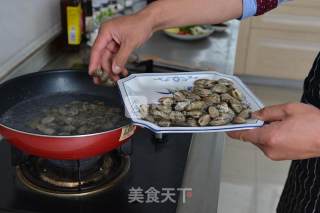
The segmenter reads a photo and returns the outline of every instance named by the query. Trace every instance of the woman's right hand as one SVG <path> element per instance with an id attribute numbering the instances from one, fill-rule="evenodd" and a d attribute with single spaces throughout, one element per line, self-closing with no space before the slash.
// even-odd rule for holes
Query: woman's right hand
<path id="1" fill-rule="evenodd" d="M 99 33 L 91 51 L 91 55 L 89 69 L 89 74 L 92 75 L 96 69 L 101 68 L 106 72 L 107 72 L 110 78 L 115 81 L 119 80 L 119 75 L 128 75 L 128 71 L 126 70 L 125 65 L 131 52 L 145 42 L 152 35 L 153 31 L 152 22 L 147 14 L 143 13 L 138 13 L 133 15 L 128 16 L 124 16 L 113 19 L 102 24 L 100 28 Z M 94 77 L 94 81 L 97 85 L 99 83 L 99 79 Z"/>
<path id="2" fill-rule="evenodd" d="M 181 26 L 201 24 L 206 24 L 221 23 L 227 20 L 240 17 L 242 13 L 242 0 L 199 0 L 195 2 L 194 0 L 181 0 L 177 1 L 167 0 L 156 1 L 134 15 L 119 17 L 105 23 L 101 26 L 99 34 L 92 49 L 89 70 L 89 72 L 92 76 L 96 69 L 101 68 L 106 72 L 112 80 L 117 81 L 120 74 L 125 75 L 128 73 L 125 67 L 126 62 L 131 52 L 145 42 L 151 36 L 154 31 L 164 29 L 175 26 Z M 95 78 L 95 83 L 99 83 L 99 79 Z"/>

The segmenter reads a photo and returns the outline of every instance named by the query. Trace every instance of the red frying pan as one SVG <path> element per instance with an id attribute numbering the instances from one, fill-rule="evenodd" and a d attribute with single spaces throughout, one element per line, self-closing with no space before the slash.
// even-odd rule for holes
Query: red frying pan
<path id="1" fill-rule="evenodd" d="M 58 103 L 77 100 L 90 99 L 99 100 L 111 105 L 123 108 L 122 98 L 117 88 L 97 86 L 93 84 L 91 79 L 85 71 L 69 70 L 56 70 L 48 71 L 38 72 L 22 76 L 8 81 L 0 85 L 0 134 L 10 143 L 26 153 L 32 155 L 50 159 L 71 160 L 76 160 L 83 159 L 102 154 L 117 148 L 127 141 L 136 132 L 136 126 L 132 125 L 131 120 L 125 117 L 122 111 L 123 120 L 117 125 L 105 131 L 86 135 L 64 136 L 51 136 L 39 134 L 32 132 L 26 124 L 34 114 L 41 111 L 43 106 L 54 105 Z"/>

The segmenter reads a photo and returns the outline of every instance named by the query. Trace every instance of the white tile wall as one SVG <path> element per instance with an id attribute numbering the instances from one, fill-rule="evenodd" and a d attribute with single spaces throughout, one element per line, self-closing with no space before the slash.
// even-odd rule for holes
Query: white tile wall
<path id="1" fill-rule="evenodd" d="M 28 55 L 57 34 L 60 30 L 60 0 L 2 0 L 0 8 L 0 78 L 6 72 L 14 67 L 18 63 L 25 59 Z"/>

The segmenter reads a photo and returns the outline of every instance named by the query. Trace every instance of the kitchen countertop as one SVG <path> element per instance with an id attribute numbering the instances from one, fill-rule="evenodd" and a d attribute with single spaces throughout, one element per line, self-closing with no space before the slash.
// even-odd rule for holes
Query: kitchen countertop
<path id="1" fill-rule="evenodd" d="M 238 28 L 239 24 L 238 21 L 232 21 L 227 32 L 224 33 L 216 32 L 206 39 L 197 41 L 179 41 L 168 37 L 161 32 L 155 33 L 153 37 L 145 44 L 136 51 L 140 56 L 155 56 L 168 61 L 177 62 L 186 66 L 199 67 L 206 68 L 228 74 L 233 74 L 234 62 L 237 39 Z M 185 204 L 179 203 L 177 212 L 189 213 L 198 212 L 198 213 L 217 212 L 219 192 L 221 163 L 223 155 L 225 135 L 222 133 L 211 133 L 207 134 L 203 133 L 201 134 L 193 134 L 184 176 L 183 187 L 192 188 L 193 192 L 192 200 Z M 83 48 L 79 53 L 64 52 L 58 51 L 58 55 L 55 54 L 50 63 L 45 65 L 41 70 L 74 68 L 88 63 L 90 48 Z M 38 69 L 32 69 L 33 64 L 37 64 L 39 57 L 33 57 L 27 61 L 27 66 L 21 64 L 20 68 L 9 75 L 5 80 L 31 72 Z"/>
<path id="2" fill-rule="evenodd" d="M 238 21 L 230 21 L 228 32 L 214 32 L 211 36 L 206 39 L 195 41 L 181 41 L 167 36 L 162 32 L 155 33 L 147 43 L 137 50 L 137 53 L 141 55 L 156 55 L 165 60 L 178 62 L 178 63 L 195 67 L 214 68 L 218 71 L 228 74 L 232 74 L 237 40 L 238 29 L 239 25 Z"/>
<path id="3" fill-rule="evenodd" d="M 204 68 L 210 70 L 215 70 L 227 74 L 233 74 L 234 62 L 236 47 L 239 23 L 238 21 L 229 21 L 229 28 L 227 32 L 214 32 L 211 36 L 206 39 L 195 41 L 182 41 L 171 38 L 167 36 L 162 32 L 155 33 L 145 44 L 135 51 L 140 56 L 154 56 L 172 62 L 177 62 L 186 66 Z M 88 64 L 90 51 L 89 48 L 83 48 L 79 53 L 65 52 L 44 67 L 45 70 L 63 68 L 69 68 L 77 64 Z"/>

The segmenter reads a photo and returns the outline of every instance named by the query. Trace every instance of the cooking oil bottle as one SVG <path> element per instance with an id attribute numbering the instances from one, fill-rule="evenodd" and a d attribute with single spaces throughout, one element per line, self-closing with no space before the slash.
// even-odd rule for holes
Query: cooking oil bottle
<path id="1" fill-rule="evenodd" d="M 79 50 L 83 35 L 85 31 L 84 29 L 84 25 L 83 21 L 84 17 L 81 2 L 81 0 L 61 0 L 61 17 L 63 33 L 63 37 L 65 45 L 65 47 L 69 50 Z"/>

